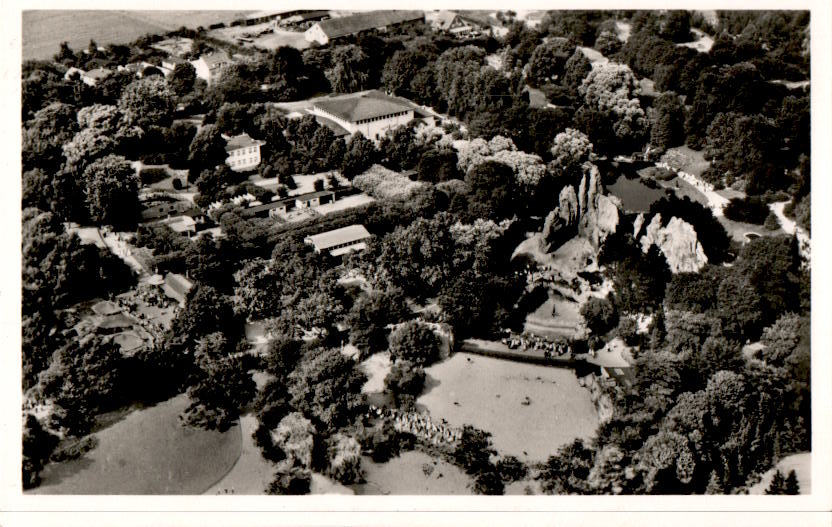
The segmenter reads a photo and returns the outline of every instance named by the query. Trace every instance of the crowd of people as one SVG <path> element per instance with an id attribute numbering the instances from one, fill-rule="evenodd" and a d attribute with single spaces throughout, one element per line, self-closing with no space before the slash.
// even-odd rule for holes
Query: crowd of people
<path id="1" fill-rule="evenodd" d="M 502 337 L 501 342 L 512 350 L 529 351 L 538 351 L 543 350 L 545 359 L 567 356 L 573 352 L 568 342 L 561 340 L 554 341 L 545 337 L 524 334 L 516 335 L 511 334 L 507 337 Z"/>
<path id="2" fill-rule="evenodd" d="M 418 440 L 435 447 L 449 447 L 454 448 L 461 437 L 461 430 L 450 426 L 443 420 L 438 423 L 434 422 L 429 414 L 414 412 L 406 412 L 387 407 L 381 408 L 371 404 L 369 414 L 373 417 L 388 419 L 392 422 L 395 430 L 399 432 L 405 432 L 413 434 Z"/>

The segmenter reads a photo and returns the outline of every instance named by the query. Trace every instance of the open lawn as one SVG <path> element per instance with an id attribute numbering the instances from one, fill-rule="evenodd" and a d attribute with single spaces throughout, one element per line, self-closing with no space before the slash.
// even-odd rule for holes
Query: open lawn
<path id="1" fill-rule="evenodd" d="M 420 451 L 409 451 L 383 464 L 376 463 L 366 456 L 362 458 L 362 466 L 365 471 L 365 483 L 351 486 L 357 495 L 469 495 L 473 493 L 467 488 L 471 480 L 461 469 L 443 460 L 434 458 Z"/>
<path id="2" fill-rule="evenodd" d="M 458 353 L 449 359 L 427 368 L 426 392 L 417 400 L 418 405 L 427 409 L 434 419 L 445 419 L 450 425 L 459 427 L 468 424 L 492 433 L 493 444 L 500 455 L 514 455 L 524 461 L 543 461 L 556 452 L 559 447 L 578 438 L 590 438 L 595 432 L 599 420 L 588 390 L 579 386 L 574 371 L 569 369 L 514 362 L 464 353 Z"/>
<path id="3" fill-rule="evenodd" d="M 553 338 L 560 336 L 571 338 L 579 336 L 579 327 L 582 322 L 582 318 L 579 312 L 581 306 L 576 302 L 561 298 L 550 298 L 527 316 L 524 326 L 525 331 L 539 335 Z"/>
<path id="4" fill-rule="evenodd" d="M 694 28 L 691 31 L 696 39 L 692 41 L 678 44 L 677 45 L 691 48 L 701 53 L 708 53 L 713 45 L 714 41 L 712 37 L 698 29 Z"/>
<path id="5" fill-rule="evenodd" d="M 58 50 L 61 42 L 67 41 L 72 49 L 85 48 L 93 38 L 99 45 L 114 44 L 126 44 L 145 34 L 164 34 L 184 26 L 189 28 L 206 27 L 214 23 L 231 21 L 245 15 L 248 11 L 190 11 L 104 10 L 30 10 L 22 12 L 23 59 L 50 59 Z"/>
<path id="6" fill-rule="evenodd" d="M 690 173 L 698 177 L 710 166 L 709 161 L 705 160 L 703 152 L 694 150 L 687 146 L 681 146 L 668 149 L 666 153 L 662 156 L 661 161 L 667 163 L 675 169 Z"/>
<path id="7" fill-rule="evenodd" d="M 605 64 L 609 62 L 609 59 L 605 57 L 602 53 L 592 48 L 588 47 L 578 47 L 586 57 L 593 65 L 598 64 Z"/>
<path id="8" fill-rule="evenodd" d="M 747 234 L 752 233 L 761 236 L 774 236 L 785 233 L 781 227 L 773 231 L 769 230 L 762 225 L 758 225 L 749 223 L 735 221 L 728 219 L 723 216 L 718 216 L 717 218 L 731 238 L 735 241 L 741 243 L 745 243 L 749 241 Z"/>
<path id="9" fill-rule="evenodd" d="M 240 426 L 235 425 L 223 433 L 182 426 L 178 416 L 189 404 L 188 398 L 183 394 L 149 408 L 133 411 L 120 421 L 96 433 L 99 445 L 77 460 L 47 465 L 41 476 L 43 480 L 41 486 L 28 492 L 40 494 L 201 494 L 226 475 L 240 456 L 242 440 Z"/>
<path id="10" fill-rule="evenodd" d="M 305 40 L 303 32 L 296 32 L 278 29 L 258 36 L 260 32 L 269 28 L 271 23 L 255 24 L 257 25 L 228 27 L 209 31 L 209 36 L 235 44 L 241 44 L 245 47 L 255 47 L 270 50 L 274 50 L 282 46 L 289 46 L 301 50 L 309 47 L 311 43 Z M 253 42 L 237 41 L 240 37 L 245 38 Z"/>
<path id="11" fill-rule="evenodd" d="M 376 199 L 363 193 L 347 196 L 336 201 L 336 202 L 323 205 L 316 207 L 316 211 L 321 214 L 324 215 L 370 204 Z"/>
<path id="12" fill-rule="evenodd" d="M 540 89 L 534 88 L 527 86 L 526 89 L 529 94 L 529 103 L 531 107 L 536 108 L 546 108 L 549 104 L 548 100 L 546 96 Z"/>
<path id="13" fill-rule="evenodd" d="M 811 452 L 790 455 L 784 458 L 773 468 L 762 475 L 761 481 L 749 488 L 749 494 L 756 495 L 763 495 L 770 485 L 775 472 L 778 468 L 785 478 L 791 470 L 795 470 L 799 485 L 801 495 L 806 495 L 811 494 Z"/>
<path id="14" fill-rule="evenodd" d="M 383 392 L 384 388 L 384 379 L 391 369 L 392 365 L 391 357 L 389 351 L 377 353 L 369 357 L 359 364 L 359 368 L 367 375 L 368 379 L 362 388 L 362 393 L 369 394 Z"/>

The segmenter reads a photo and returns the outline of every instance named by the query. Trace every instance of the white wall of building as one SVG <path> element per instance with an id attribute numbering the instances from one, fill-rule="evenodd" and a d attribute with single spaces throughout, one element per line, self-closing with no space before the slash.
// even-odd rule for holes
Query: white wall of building
<path id="1" fill-rule="evenodd" d="M 354 123 L 346 121 L 330 113 L 325 111 L 316 105 L 310 112 L 310 113 L 324 117 L 334 121 L 352 134 L 360 132 L 367 138 L 377 142 L 384 136 L 387 131 L 406 124 L 414 119 L 415 115 L 413 110 L 409 110 L 400 115 L 389 117 L 375 119 L 368 122 Z"/>
<path id="2" fill-rule="evenodd" d="M 322 31 L 318 22 L 305 31 L 304 36 L 305 40 L 309 42 L 317 42 L 320 44 L 324 45 L 328 43 L 329 39 L 327 35 Z"/>
<path id="3" fill-rule="evenodd" d="M 381 119 L 375 120 L 365 123 L 354 124 L 350 130 L 353 134 L 359 131 L 367 138 L 376 141 L 380 140 L 384 136 L 387 131 L 406 124 L 414 119 L 414 112 L 411 110 L 402 115 Z"/>
<path id="4" fill-rule="evenodd" d="M 205 61 L 200 59 L 194 61 L 190 61 L 194 68 L 196 73 L 197 77 L 202 79 L 209 83 L 211 78 L 211 73 L 209 68 Z"/>
<path id="5" fill-rule="evenodd" d="M 233 171 L 246 171 L 255 168 L 259 165 L 261 158 L 260 149 L 260 145 L 258 144 L 230 151 L 226 163 Z"/>

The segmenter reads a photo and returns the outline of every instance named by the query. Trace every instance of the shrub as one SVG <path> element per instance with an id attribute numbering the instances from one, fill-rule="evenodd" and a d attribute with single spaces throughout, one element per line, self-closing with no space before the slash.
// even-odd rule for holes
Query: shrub
<path id="1" fill-rule="evenodd" d="M 634 346 L 638 341 L 638 334 L 637 336 L 638 324 L 634 319 L 629 317 L 624 317 L 619 322 L 617 333 L 627 345 Z"/>
<path id="2" fill-rule="evenodd" d="M 87 452 L 96 447 L 98 442 L 96 436 L 90 435 L 65 447 L 58 449 L 50 456 L 50 460 L 54 462 L 60 462 L 77 459 Z"/>
<path id="3" fill-rule="evenodd" d="M 172 185 L 173 189 L 178 190 L 182 190 L 184 186 L 180 178 L 173 178 L 172 183 Z"/>
<path id="4" fill-rule="evenodd" d="M 724 214 L 726 218 L 736 221 L 755 224 L 763 224 L 769 213 L 769 209 L 760 197 L 749 197 L 745 199 L 737 198 L 732 199 L 724 208 Z"/>
<path id="5" fill-rule="evenodd" d="M 487 495 L 500 495 L 504 494 L 504 484 L 498 471 L 494 466 L 489 464 L 488 468 L 478 473 L 474 482 L 473 489 L 476 494 Z"/>
<path id="6" fill-rule="evenodd" d="M 151 185 L 165 179 L 169 176 L 168 171 L 164 168 L 143 168 L 140 173 L 140 180 L 142 185 Z"/>
<path id="7" fill-rule="evenodd" d="M 764 227 L 768 230 L 773 231 L 780 229 L 780 223 L 776 215 L 771 211 L 766 218 L 764 223 Z"/>
<path id="8" fill-rule="evenodd" d="M 293 466 L 289 461 L 283 461 L 278 463 L 278 467 L 273 480 L 269 485 L 267 489 L 267 493 L 273 495 L 304 495 L 310 493 L 312 475 L 309 469 L 303 467 Z"/>
<path id="9" fill-rule="evenodd" d="M 528 470 L 526 466 L 519 459 L 514 456 L 506 456 L 498 461 L 496 468 L 504 482 L 510 483 L 522 480 L 526 477 Z"/>
<path id="10" fill-rule="evenodd" d="M 360 482 L 363 478 L 363 472 L 361 466 L 361 448 L 357 440 L 352 437 L 341 434 L 336 434 L 331 438 L 328 450 L 329 463 L 327 472 L 329 476 L 344 484 L 349 484 Z"/>
<path id="11" fill-rule="evenodd" d="M 394 398 L 404 395 L 418 396 L 422 391 L 424 387 L 425 377 L 425 372 L 423 368 L 407 360 L 398 360 L 392 367 L 390 373 L 384 378 L 385 388 L 393 394 Z"/>
<path id="12" fill-rule="evenodd" d="M 616 325 L 618 321 L 618 315 L 614 304 L 608 299 L 603 299 L 592 296 L 582 307 L 580 312 L 588 329 L 595 335 L 602 335 L 606 333 Z"/>
<path id="13" fill-rule="evenodd" d="M 439 359 L 439 339 L 429 327 L 416 321 L 406 323 L 392 334 L 390 338 L 390 350 L 393 360 L 405 360 L 420 365 L 430 364 Z"/>

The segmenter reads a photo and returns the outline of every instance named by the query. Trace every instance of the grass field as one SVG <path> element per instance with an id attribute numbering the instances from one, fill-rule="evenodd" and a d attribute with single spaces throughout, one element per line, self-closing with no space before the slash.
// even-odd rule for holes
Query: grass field
<path id="1" fill-rule="evenodd" d="M 181 11 L 111 10 L 31 10 L 22 12 L 23 59 L 49 59 L 58 51 L 61 42 L 67 41 L 72 49 L 86 47 L 92 38 L 100 45 L 115 43 L 121 44 L 130 42 L 148 33 L 155 34 L 163 34 L 177 29 L 183 26 L 190 28 L 205 27 L 218 22 L 229 22 L 245 15 L 249 11 Z"/>
<path id="2" fill-rule="evenodd" d="M 80 458 L 62 463 L 48 465 L 41 475 L 43 482 L 40 487 L 32 490 L 31 494 L 198 494 L 203 492 L 229 472 L 241 454 L 241 434 L 239 424 L 223 433 L 186 427 L 180 424 L 178 416 L 190 402 L 184 394 L 149 408 L 133 411 L 120 421 L 96 433 L 99 445 Z"/>
<path id="3" fill-rule="evenodd" d="M 375 463 L 367 457 L 362 457 L 362 466 L 365 471 L 365 483 L 351 486 L 357 495 L 467 495 L 472 493 L 468 488 L 470 479 L 462 470 L 445 461 L 433 458 L 425 453 L 417 451 L 409 451 L 383 464 Z"/>
<path id="4" fill-rule="evenodd" d="M 574 371 L 567 369 L 514 362 L 464 353 L 457 353 L 451 358 L 426 369 L 428 376 L 426 393 L 417 400 L 418 405 L 426 407 L 434 419 L 444 419 L 454 427 L 469 424 L 491 433 L 494 447 L 502 455 L 514 455 L 524 461 L 544 461 L 562 445 L 579 438 L 589 439 L 595 432 L 598 422 L 597 413 L 590 399 L 589 391 L 579 386 Z"/>

